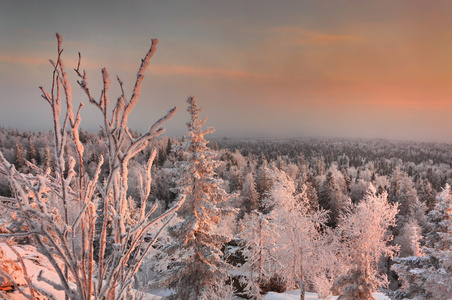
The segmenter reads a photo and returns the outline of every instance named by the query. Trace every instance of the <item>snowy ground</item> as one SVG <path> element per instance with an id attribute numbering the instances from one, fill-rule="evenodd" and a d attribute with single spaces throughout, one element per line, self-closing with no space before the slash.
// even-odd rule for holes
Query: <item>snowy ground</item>
<path id="1" fill-rule="evenodd" d="M 57 282 L 58 281 L 58 277 L 48 260 L 42 254 L 38 253 L 35 247 L 29 246 L 15 246 L 16 250 L 23 256 L 30 277 L 41 287 L 54 294 L 57 300 L 64 299 L 64 295 L 63 292 L 54 290 L 52 287 L 45 283 L 37 281 L 36 279 L 40 271 L 43 270 L 43 275 L 47 278 Z M 270 292 L 265 296 L 265 300 L 296 300 L 300 298 L 299 290 L 294 290 L 283 293 Z M 169 294 L 169 290 L 154 290 L 150 293 L 136 292 L 137 299 L 148 300 L 159 300 L 161 297 Z M 9 293 L 4 293 L 0 290 L 0 299 L 23 299 L 23 296 L 17 292 Z M 16 260 L 16 256 L 4 243 L 0 243 L 0 249 L 3 250 L 6 257 L 11 259 Z M 306 293 L 306 300 L 314 300 L 319 299 L 316 293 Z M 375 293 L 374 296 L 377 300 L 389 300 L 389 298 L 380 293 Z M 233 300 L 239 300 L 244 299 L 239 297 L 234 297 Z M 25 284 L 23 277 L 20 283 Z M 333 299 L 337 299 L 337 297 L 333 297 Z"/>
<path id="2" fill-rule="evenodd" d="M 288 291 L 284 293 L 279 294 L 279 293 L 270 292 L 265 296 L 265 300 L 296 300 L 300 299 L 300 292 L 299 290 L 296 290 L 292 291 Z M 305 298 L 307 300 L 315 300 L 319 299 L 316 293 L 306 293 Z M 389 298 L 383 294 L 379 293 L 374 293 L 373 296 L 378 300 L 389 300 Z M 337 299 L 337 297 L 333 297 L 333 299 Z"/>
<path id="3" fill-rule="evenodd" d="M 284 293 L 280 293 L 270 292 L 265 296 L 264 300 L 296 300 L 300 299 L 300 290 L 294 290 L 292 291 L 288 291 Z M 167 290 L 159 290 L 157 291 L 153 291 L 151 295 L 147 295 L 147 297 L 144 297 L 143 300 L 156 300 L 161 299 L 161 296 L 169 295 Z M 317 300 L 319 299 L 316 293 L 306 293 L 305 298 L 307 300 Z M 378 300 L 389 300 L 388 297 L 381 293 L 374 293 L 373 296 Z M 233 300 L 241 300 L 245 298 L 235 297 L 234 296 Z M 333 300 L 338 298 L 337 296 L 332 298 Z"/>
<path id="4" fill-rule="evenodd" d="M 27 245 L 27 246 L 22 245 L 20 246 L 13 246 L 23 258 L 29 277 L 41 288 L 54 294 L 57 299 L 64 299 L 64 292 L 56 290 L 45 282 L 39 281 L 37 279 L 39 272 L 42 271 L 42 276 L 55 282 L 58 282 L 58 276 L 51 264 L 46 257 L 38 252 L 35 247 Z M 0 290 L 0 299 L 24 299 L 24 296 L 17 291 L 10 293 L 6 293 Z M 17 257 L 11 249 L 3 243 L 0 243 L 0 249 L 3 251 L 7 258 L 17 261 Z M 15 280 L 24 288 L 26 294 L 30 291 L 24 286 L 26 282 L 22 274 Z"/>

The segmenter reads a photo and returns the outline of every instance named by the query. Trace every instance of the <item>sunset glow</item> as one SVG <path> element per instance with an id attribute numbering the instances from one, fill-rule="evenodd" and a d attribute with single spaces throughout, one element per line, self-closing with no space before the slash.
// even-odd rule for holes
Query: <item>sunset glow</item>
<path id="1" fill-rule="evenodd" d="M 48 1 L 3 1 L 0 5 L 0 54 L 1 126 L 43 130 L 51 127 L 47 120 L 47 112 L 37 86 L 50 84 L 52 69 L 47 59 L 55 57 L 55 32 L 61 33 L 64 40 L 63 58 L 69 70 L 76 67 L 78 50 L 82 53 L 82 67 L 87 70 L 93 90 L 98 90 L 101 82 L 100 69 L 106 66 L 112 76 L 119 75 L 130 93 L 139 60 L 150 46 L 150 39 L 156 37 L 160 40 L 157 52 L 151 63 L 140 104 L 130 124 L 140 131 L 148 127 L 151 120 L 173 106 L 179 106 L 179 112 L 167 126 L 167 135 L 182 135 L 186 128 L 185 98 L 194 94 L 209 120 L 207 125 L 216 127 L 216 136 L 259 137 L 294 137 L 307 136 L 383 138 L 411 140 L 452 142 L 452 13 L 452 3 L 445 1 L 163 1 L 156 2 L 136 1 L 126 4 L 120 1 L 71 3 Z M 98 130 L 99 126 L 94 120 L 97 112 L 87 104 L 82 115 L 86 129 Z M 82 92 L 74 89 L 74 100 L 87 102 Z M 112 83 L 111 98 L 117 98 L 118 87 Z M 75 86 L 76 74 L 70 75 Z"/>

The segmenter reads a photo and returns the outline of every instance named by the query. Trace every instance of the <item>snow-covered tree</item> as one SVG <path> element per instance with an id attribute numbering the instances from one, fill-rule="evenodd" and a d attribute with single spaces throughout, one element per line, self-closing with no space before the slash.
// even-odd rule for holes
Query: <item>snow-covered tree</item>
<path id="1" fill-rule="evenodd" d="M 300 299 L 304 299 L 306 287 L 305 277 L 310 266 L 307 267 L 308 257 L 313 250 L 314 241 L 320 237 L 320 228 L 325 225 L 327 219 L 326 215 L 326 211 L 313 211 L 310 209 L 309 200 L 306 195 L 306 188 L 302 188 L 302 192 L 298 194 L 293 180 L 284 172 L 274 168 L 270 172 L 273 184 L 267 202 L 267 206 L 271 208 L 269 215 L 275 224 L 276 229 L 279 233 L 278 245 L 276 250 L 279 258 L 279 263 L 275 265 L 274 273 L 280 277 L 288 288 L 299 287 L 301 291 Z"/>
<path id="2" fill-rule="evenodd" d="M 300 185 L 297 190 L 301 193 L 302 192 L 306 195 L 308 202 L 309 209 L 312 211 L 315 211 L 319 209 L 319 205 L 317 193 L 317 192 L 311 181 L 306 181 L 305 183 Z"/>
<path id="3" fill-rule="evenodd" d="M 428 275 L 430 272 L 429 270 L 438 266 L 437 261 L 432 257 L 428 255 L 423 256 L 394 257 L 394 264 L 390 267 L 398 274 L 398 280 L 401 284 L 401 286 L 397 291 L 391 292 L 392 298 L 397 299 L 411 299 L 426 300 L 433 299 L 432 294 L 425 289 L 427 282 Z M 439 299 L 448 299 L 446 298 L 436 298 Z"/>
<path id="4" fill-rule="evenodd" d="M 425 226 L 426 221 L 425 216 L 426 208 L 425 204 L 420 201 L 417 195 L 417 192 L 412 181 L 404 171 L 403 173 L 400 169 L 396 169 L 391 178 L 391 184 L 389 196 L 390 203 L 399 203 L 399 213 L 397 217 L 397 226 L 395 230 L 395 235 L 399 235 L 399 230 L 408 222 L 414 218 L 421 227 Z"/>
<path id="5" fill-rule="evenodd" d="M 265 198 L 271 187 L 271 180 L 268 173 L 267 162 L 265 158 L 262 158 L 262 163 L 259 167 L 257 171 L 256 180 L 256 189 L 259 195 L 259 200 L 261 200 Z M 260 205 L 260 210 L 262 207 L 262 205 Z"/>
<path id="6" fill-rule="evenodd" d="M 414 218 L 408 222 L 406 222 L 400 231 L 399 237 L 398 235 L 394 240 L 394 244 L 400 245 L 399 257 L 416 256 L 423 256 L 422 249 L 420 243 L 422 236 L 422 229 Z"/>
<path id="7" fill-rule="evenodd" d="M 16 169 L 20 170 L 25 164 L 24 150 L 22 144 L 16 144 L 15 150 L 14 153 L 14 165 Z"/>
<path id="8" fill-rule="evenodd" d="M 417 184 L 417 191 L 419 199 L 421 202 L 425 203 L 427 210 L 427 212 L 429 212 L 434 208 L 435 204 L 436 195 L 437 193 L 433 188 L 430 182 L 426 179 L 420 179 L 418 183 Z"/>
<path id="9" fill-rule="evenodd" d="M 241 280 L 245 285 L 244 292 L 250 297 L 257 300 L 262 299 L 261 290 L 261 285 L 270 280 L 274 276 L 272 266 L 280 264 L 275 250 L 279 240 L 279 236 L 275 226 L 270 217 L 256 210 L 248 214 L 246 214 L 243 221 L 246 229 L 238 236 L 245 240 L 243 247 L 242 253 L 246 261 L 238 270 L 242 275 Z"/>
<path id="10" fill-rule="evenodd" d="M 236 166 L 231 166 L 229 170 L 229 174 L 228 179 L 229 177 L 229 190 L 230 192 L 239 191 L 243 189 L 244 180 L 243 175 L 240 169 Z"/>
<path id="11" fill-rule="evenodd" d="M 317 170 L 317 175 L 321 176 L 324 175 L 325 171 L 325 158 L 323 156 L 319 156 L 321 157 L 317 158 L 316 164 Z"/>
<path id="12" fill-rule="evenodd" d="M 348 196 L 347 190 L 344 179 L 342 173 L 338 170 L 336 165 L 333 165 L 329 170 L 323 183 L 318 200 L 321 207 L 329 211 L 329 220 L 328 225 L 334 226 L 337 224 L 339 216 L 343 213 L 348 210 L 351 204 L 351 200 Z"/>
<path id="13" fill-rule="evenodd" d="M 248 214 L 252 212 L 253 211 L 258 210 L 259 206 L 259 196 L 256 190 L 256 186 L 254 181 L 254 177 L 252 173 L 248 173 L 245 177 L 243 188 L 241 192 L 240 196 L 242 199 L 242 203 L 241 214 Z"/>
<path id="14" fill-rule="evenodd" d="M 189 97 L 187 100 L 190 119 L 187 124 L 188 134 L 180 150 L 186 159 L 179 164 L 181 175 L 178 185 L 179 193 L 186 195 L 186 200 L 177 213 L 182 222 L 170 227 L 169 231 L 174 240 L 174 244 L 167 248 L 167 252 L 173 263 L 169 264 L 165 280 L 165 284 L 175 292 L 169 298 L 174 299 L 194 300 L 199 299 L 226 299 L 226 292 L 225 284 L 230 266 L 224 261 L 221 247 L 230 239 L 228 237 L 213 233 L 215 227 L 230 210 L 221 207 L 222 203 L 230 197 L 221 187 L 221 180 L 215 175 L 215 168 L 220 162 L 215 159 L 216 153 L 209 150 L 204 135 L 214 132 L 214 128 L 202 129 L 206 119 L 199 119 L 198 115 L 202 109 L 198 107 L 194 97 Z"/>
<path id="15" fill-rule="evenodd" d="M 408 298 L 417 297 L 417 299 L 449 299 L 452 295 L 452 194 L 450 186 L 447 183 L 446 186 L 437 198 L 435 207 L 428 215 L 428 226 L 431 230 L 426 236 L 426 246 L 422 249 L 426 255 L 422 257 L 413 256 L 404 258 L 397 258 L 393 267 L 402 283 L 403 293 L 401 290 L 402 295 Z"/>
<path id="16" fill-rule="evenodd" d="M 452 244 L 452 193 L 450 185 L 447 183 L 445 187 L 442 191 L 437 198 L 435 207 L 428 215 L 428 225 L 430 230 L 426 237 L 426 247 L 433 248 L 439 251 L 447 250 L 451 250 Z"/>
<path id="17" fill-rule="evenodd" d="M 358 180 L 352 182 L 350 185 L 350 191 L 351 199 L 353 203 L 357 203 L 364 198 L 364 196 L 369 187 L 370 182 L 367 182 L 362 179 L 356 179 Z"/>
<path id="18" fill-rule="evenodd" d="M 335 289 L 342 295 L 339 299 L 374 299 L 372 293 L 380 286 L 387 284 L 387 280 L 385 275 L 379 273 L 378 264 L 380 260 L 383 256 L 393 257 L 398 248 L 389 244 L 393 237 L 389 232 L 389 227 L 396 225 L 396 215 L 398 211 L 397 204 L 389 204 L 387 200 L 387 193 L 377 195 L 375 188 L 371 185 L 364 199 L 350 212 L 342 216 L 338 226 L 338 229 L 344 241 L 351 263 L 351 268 L 347 274 L 339 278 L 335 285 Z"/>
<path id="19" fill-rule="evenodd" d="M 452 297 L 452 191 L 448 183 L 438 197 L 435 207 L 428 215 L 429 225 L 432 230 L 426 237 L 426 246 L 425 250 L 428 255 L 435 258 L 438 263 L 437 268 L 431 267 L 427 273 L 428 277 L 426 283 L 425 289 L 430 292 L 435 299 L 445 299 L 445 297 Z"/>
<path id="20" fill-rule="evenodd" d="M 307 270 L 307 276 L 308 280 L 314 287 L 318 294 L 318 297 L 322 299 L 328 299 L 332 294 L 332 288 L 337 279 L 346 274 L 349 269 L 350 260 L 347 254 L 347 248 L 341 241 L 341 237 L 338 233 L 340 229 L 334 229 L 326 227 L 319 238 L 313 241 L 312 249 L 316 249 L 310 252 L 307 258 L 309 267 Z"/>
<path id="21" fill-rule="evenodd" d="M 29 139 L 29 144 L 27 152 L 27 156 L 26 157 L 28 161 L 33 163 L 37 165 L 38 165 L 38 161 L 39 162 L 37 153 L 32 139 Z"/>

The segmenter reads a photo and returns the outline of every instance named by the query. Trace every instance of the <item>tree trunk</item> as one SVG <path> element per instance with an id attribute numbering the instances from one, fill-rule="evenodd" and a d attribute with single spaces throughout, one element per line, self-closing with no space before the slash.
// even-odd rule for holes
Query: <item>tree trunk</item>
<path id="1" fill-rule="evenodd" d="M 305 286 L 304 277 L 302 273 L 300 276 L 300 300 L 305 300 Z"/>
<path id="2" fill-rule="evenodd" d="M 302 260 L 301 258 L 300 265 L 300 300 L 305 300 L 305 283 L 304 279 L 303 268 Z"/>

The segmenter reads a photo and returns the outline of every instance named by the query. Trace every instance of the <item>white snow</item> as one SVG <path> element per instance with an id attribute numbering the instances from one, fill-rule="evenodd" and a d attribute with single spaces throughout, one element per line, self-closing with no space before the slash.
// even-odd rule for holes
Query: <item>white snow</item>
<path id="1" fill-rule="evenodd" d="M 300 299 L 300 291 L 298 290 L 294 290 L 292 291 L 288 291 L 284 293 L 280 293 L 270 292 L 266 295 L 264 299 L 267 300 L 296 300 Z M 319 299 L 316 293 L 309 293 L 309 292 L 305 294 L 305 299 L 308 300 L 315 300 Z M 378 300 L 389 300 L 389 298 L 383 294 L 381 293 L 374 293 L 373 296 Z M 337 299 L 338 297 L 336 296 L 331 298 L 333 299 Z"/>
<path id="2" fill-rule="evenodd" d="M 300 290 L 290 290 L 292 291 L 287 291 L 283 293 L 270 292 L 265 295 L 265 300 L 298 300 L 300 297 Z M 142 299 L 149 300 L 157 300 L 162 298 L 160 297 L 166 296 L 170 294 L 170 290 L 152 290 L 152 294 L 148 294 Z M 317 293 L 309 293 L 309 292 L 305 294 L 305 300 L 319 300 Z M 388 297 L 381 293 L 373 293 L 373 296 L 378 300 L 389 300 Z M 235 296 L 232 300 L 241 300 L 245 298 Z M 336 296 L 329 299 L 336 299 L 339 297 Z"/>
<path id="3" fill-rule="evenodd" d="M 36 248 L 32 246 L 28 245 L 17 245 L 13 246 L 23 258 L 28 274 L 32 281 L 40 287 L 51 293 L 56 296 L 57 300 L 64 300 L 64 292 L 56 290 L 48 284 L 44 282 L 37 280 L 38 275 L 41 270 L 43 271 L 43 277 L 47 278 L 54 282 L 60 282 L 57 274 L 54 270 L 51 264 L 45 256 L 38 252 Z M 11 250 L 5 243 L 0 243 L 0 247 L 5 253 L 7 257 L 13 260 L 17 259 L 16 255 Z M 22 299 L 25 297 L 17 291 L 13 293 L 8 293 L 8 299 Z M 26 293 L 29 293 L 28 288 L 25 288 Z"/>
<path id="4" fill-rule="evenodd" d="M 16 249 L 23 257 L 29 274 L 36 284 L 57 296 L 56 299 L 60 300 L 64 299 L 64 293 L 61 291 L 57 291 L 47 284 L 36 280 L 40 270 L 44 270 L 44 276 L 52 281 L 59 282 L 58 277 L 48 260 L 41 254 L 37 251 L 35 247 L 29 246 L 19 246 L 15 246 Z M 293 290 L 282 293 L 270 292 L 265 296 L 264 300 L 299 300 L 300 290 Z M 159 290 L 153 290 L 149 293 L 136 292 L 136 296 L 141 299 L 146 300 L 158 300 L 170 294 L 170 290 L 161 289 Z M 15 255 L 4 243 L 0 243 L 0 246 L 9 258 L 15 259 Z M 8 293 L 6 299 L 10 300 L 23 299 L 23 296 L 17 292 L 12 293 Z M 316 293 L 306 293 L 305 300 L 315 300 L 319 299 Z M 388 300 L 390 299 L 381 293 L 373 293 L 374 297 L 378 300 Z M 244 299 L 239 297 L 234 297 L 233 300 L 239 300 Z M 1 300 L 4 295 L 0 294 L 0 298 Z M 332 298 L 337 300 L 337 296 Z"/>

